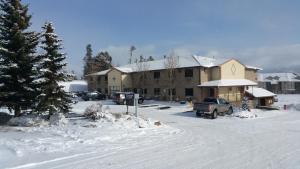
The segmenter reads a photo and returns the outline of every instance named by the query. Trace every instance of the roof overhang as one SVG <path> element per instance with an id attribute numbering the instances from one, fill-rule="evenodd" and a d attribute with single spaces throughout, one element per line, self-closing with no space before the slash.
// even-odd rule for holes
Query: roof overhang
<path id="1" fill-rule="evenodd" d="M 107 75 L 111 70 L 112 69 L 108 69 L 106 70 L 105 70 L 98 72 L 86 75 L 84 76 L 100 76 Z"/>
<path id="2" fill-rule="evenodd" d="M 265 89 L 256 87 L 252 87 L 248 89 L 247 88 L 246 92 L 251 95 L 257 98 L 269 97 L 273 97 L 277 95 Z"/>
<path id="3" fill-rule="evenodd" d="M 256 86 L 257 84 L 257 83 L 250 80 L 244 79 L 225 79 L 221 80 L 217 80 L 205 82 L 197 86 L 202 87 L 222 87 L 239 86 Z"/>

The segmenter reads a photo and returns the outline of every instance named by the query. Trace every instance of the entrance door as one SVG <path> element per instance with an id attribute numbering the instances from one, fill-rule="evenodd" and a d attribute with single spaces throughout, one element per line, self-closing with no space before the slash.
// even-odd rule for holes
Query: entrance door
<path id="1" fill-rule="evenodd" d="M 213 88 L 209 88 L 209 94 L 208 92 L 209 97 L 215 97 L 215 89 Z"/>
<path id="2" fill-rule="evenodd" d="M 266 106 L 266 100 L 263 98 L 261 98 L 260 101 L 260 106 Z"/>

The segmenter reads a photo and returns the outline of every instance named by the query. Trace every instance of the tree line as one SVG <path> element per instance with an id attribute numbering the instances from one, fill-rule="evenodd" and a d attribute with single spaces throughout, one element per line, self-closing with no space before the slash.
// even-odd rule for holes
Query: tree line
<path id="1" fill-rule="evenodd" d="M 62 48 L 62 44 L 61 41 L 55 33 L 53 23 L 47 22 L 42 26 L 42 32 L 29 31 L 31 23 L 30 21 L 32 16 L 28 13 L 28 5 L 21 4 L 21 0 L 1 0 L 0 3 L 0 107 L 7 107 L 15 116 L 19 116 L 26 112 L 31 113 L 48 114 L 49 116 L 55 113 L 67 113 L 70 108 L 70 96 L 62 88 L 58 83 L 62 81 L 67 81 L 68 75 L 63 71 L 66 66 L 66 54 L 61 52 Z"/>
<path id="2" fill-rule="evenodd" d="M 84 77 L 89 74 L 95 73 L 101 71 L 106 70 L 113 67 L 112 60 L 112 56 L 106 51 L 99 52 L 99 53 L 94 56 L 93 57 L 93 52 L 91 44 L 88 44 L 86 47 L 86 53 L 83 60 L 84 60 L 84 64 L 83 75 Z M 131 46 L 129 50 L 130 51 L 130 55 L 128 63 L 131 64 L 136 64 L 138 65 L 148 61 L 154 61 L 154 60 L 153 56 L 145 57 L 142 55 L 138 56 L 140 57 L 138 58 L 133 59 L 132 52 L 137 49 L 133 46 Z"/>

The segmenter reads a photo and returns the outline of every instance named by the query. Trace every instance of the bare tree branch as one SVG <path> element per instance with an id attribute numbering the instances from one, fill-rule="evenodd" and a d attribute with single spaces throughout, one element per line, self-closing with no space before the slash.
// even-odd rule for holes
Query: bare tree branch
<path id="1" fill-rule="evenodd" d="M 173 99 L 173 91 L 174 85 L 175 71 L 177 67 L 178 69 L 179 65 L 179 57 L 174 54 L 176 53 L 172 52 L 169 56 L 165 58 L 165 60 L 164 65 L 167 71 L 168 71 L 169 83 L 170 101 L 174 100 Z"/>

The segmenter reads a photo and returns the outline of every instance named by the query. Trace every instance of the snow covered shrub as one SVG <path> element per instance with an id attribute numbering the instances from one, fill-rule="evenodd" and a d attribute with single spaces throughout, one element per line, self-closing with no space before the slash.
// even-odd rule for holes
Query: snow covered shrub
<path id="1" fill-rule="evenodd" d="M 154 121 L 154 125 L 159 126 L 161 125 L 161 122 L 160 121 L 156 121 L 155 123 Z"/>
<path id="2" fill-rule="evenodd" d="M 93 104 L 89 106 L 85 109 L 84 116 L 88 118 L 93 120 L 97 120 L 101 118 L 102 108 L 102 104 L 100 101 L 99 103 Z"/>
<path id="3" fill-rule="evenodd" d="M 49 124 L 52 125 L 59 125 L 57 126 L 65 125 L 69 122 L 68 121 L 65 117 L 64 114 L 60 113 L 54 113 L 54 114 L 50 116 Z"/>
<path id="4" fill-rule="evenodd" d="M 28 115 L 24 115 L 17 117 L 15 117 L 11 119 L 8 121 L 8 125 L 13 126 L 18 126 L 27 127 L 38 126 L 47 124 L 46 120 L 43 117 L 39 115 L 33 114 L 26 114 Z"/>

